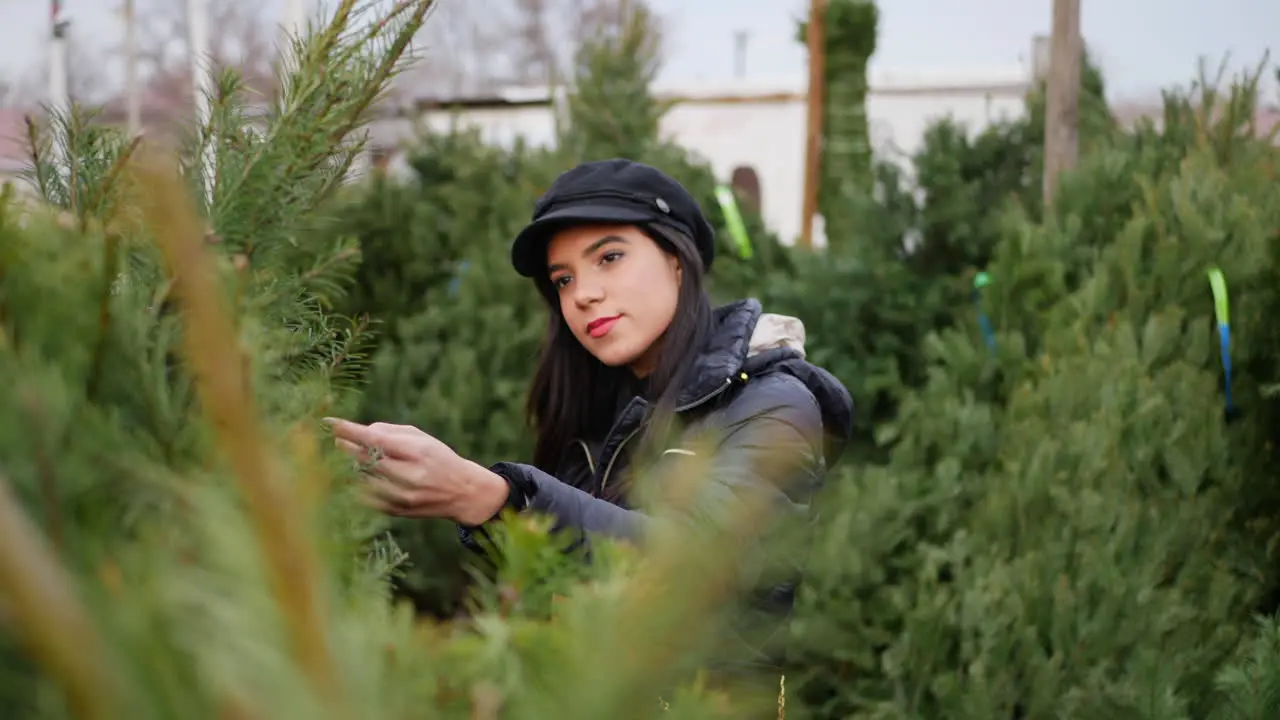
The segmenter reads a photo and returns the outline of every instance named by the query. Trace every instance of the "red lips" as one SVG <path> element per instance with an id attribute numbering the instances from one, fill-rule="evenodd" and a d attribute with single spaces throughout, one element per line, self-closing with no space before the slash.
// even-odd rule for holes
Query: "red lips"
<path id="1" fill-rule="evenodd" d="M 595 319 L 587 325 L 587 333 L 593 338 L 600 338 L 607 334 L 621 317 L 620 315 Z"/>

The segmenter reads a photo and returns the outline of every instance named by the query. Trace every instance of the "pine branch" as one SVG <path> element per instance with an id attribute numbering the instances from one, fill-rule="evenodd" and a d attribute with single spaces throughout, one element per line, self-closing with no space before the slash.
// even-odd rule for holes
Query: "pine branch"
<path id="1" fill-rule="evenodd" d="M 276 157 L 283 145 L 299 136 L 311 151 L 296 156 L 278 176 L 283 183 L 298 175 L 314 172 L 362 121 L 367 110 L 384 91 L 403 60 L 402 55 L 434 4 L 434 0 L 402 0 L 368 30 L 361 39 L 344 44 L 341 40 L 343 32 L 356 12 L 357 0 L 344 0 L 324 31 L 312 39 L 295 43 L 294 52 L 300 61 L 298 69 L 287 78 L 280 112 L 255 153 L 246 161 L 238 178 L 221 193 L 233 197 L 240 197 L 268 158 Z M 376 70 L 367 74 L 361 72 L 360 59 L 390 29 L 393 35 L 390 45 L 381 55 Z M 340 177 L 349 166 L 349 159 L 335 170 Z M 352 85 L 360 89 L 353 103 L 349 94 Z M 247 230 L 248 237 L 256 237 L 258 226 Z M 321 137 L 306 137 L 317 130 Z M 316 125 L 314 129 L 305 127 L 304 123 Z"/>
<path id="2" fill-rule="evenodd" d="M 271 571 L 270 581 L 291 635 L 297 662 L 305 669 L 317 693 L 331 701 L 331 707 L 341 707 L 339 679 L 325 627 L 319 563 L 292 513 L 280 511 L 296 504 L 281 482 L 279 469 L 266 445 L 266 432 L 257 414 L 233 322 L 221 305 L 218 283 L 204 238 L 205 228 L 178 179 L 161 168 L 174 166 L 148 157 L 134 167 L 140 192 L 137 201 L 175 279 L 175 293 L 181 302 L 186 360 L 194 374 L 200 401 L 219 437 L 220 450 L 228 457 L 245 500 L 259 544 Z"/>
<path id="3" fill-rule="evenodd" d="M 48 198 L 50 194 L 50 188 L 47 175 L 47 164 L 44 160 L 43 144 L 39 130 L 34 119 L 31 115 L 26 115 L 24 119 L 27 135 L 28 154 L 32 165 L 29 170 L 30 178 L 42 197 Z"/>
<path id="4" fill-rule="evenodd" d="M 36 428 L 38 437 L 33 451 L 42 502 L 44 506 L 47 532 L 55 552 L 61 554 L 64 549 L 65 537 L 62 505 L 57 470 L 50 448 L 61 444 L 62 438 L 50 425 L 48 415 L 39 398 L 33 391 L 27 391 L 22 398 L 24 407 L 34 428 Z"/>
<path id="5" fill-rule="evenodd" d="M 101 380 L 111 328 L 111 316 L 110 312 L 112 290 L 119 274 L 121 237 L 110 229 L 110 221 L 103 224 L 106 235 L 104 245 L 103 282 L 99 305 L 99 332 L 88 375 L 87 396 L 91 400 L 96 396 Z M 134 138 L 123 152 L 117 156 L 103 182 L 104 192 L 109 192 L 119 179 L 125 167 L 134 154 L 141 140 L 140 136 Z M 82 222 L 81 233 L 86 231 L 87 217 Z"/>
<path id="6" fill-rule="evenodd" d="M 97 632 L 76 593 L 73 583 L 21 509 L 5 475 L 0 472 L 0 593 L 11 627 L 52 677 L 66 692 L 76 716 L 88 720 L 111 720 L 119 717 L 116 683 L 109 670 L 115 665 L 108 658 Z"/>

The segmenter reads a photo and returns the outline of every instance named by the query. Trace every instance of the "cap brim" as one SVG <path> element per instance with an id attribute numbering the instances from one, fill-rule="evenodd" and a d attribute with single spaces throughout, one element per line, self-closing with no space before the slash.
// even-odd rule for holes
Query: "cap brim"
<path id="1" fill-rule="evenodd" d="M 556 232 L 569 226 L 595 223 L 606 224 L 640 224 L 654 220 L 653 215 L 639 210 L 612 206 L 599 206 L 583 205 L 559 209 L 539 218 L 524 228 L 513 241 L 511 252 L 511 261 L 517 272 L 524 277 L 535 277 L 545 274 L 547 269 L 546 246 L 551 236 Z"/>

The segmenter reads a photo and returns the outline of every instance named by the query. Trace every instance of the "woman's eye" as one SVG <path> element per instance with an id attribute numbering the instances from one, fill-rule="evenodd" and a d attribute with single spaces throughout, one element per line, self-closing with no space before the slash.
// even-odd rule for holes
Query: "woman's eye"
<path id="1" fill-rule="evenodd" d="M 568 281 L 570 280 L 570 276 L 564 275 L 566 276 L 561 276 L 552 280 L 553 286 L 557 289 L 562 289 L 566 286 Z"/>
<path id="2" fill-rule="evenodd" d="M 601 259 L 601 262 L 605 264 L 615 262 L 623 257 L 623 253 L 619 251 L 609 251 L 604 254 Z"/>

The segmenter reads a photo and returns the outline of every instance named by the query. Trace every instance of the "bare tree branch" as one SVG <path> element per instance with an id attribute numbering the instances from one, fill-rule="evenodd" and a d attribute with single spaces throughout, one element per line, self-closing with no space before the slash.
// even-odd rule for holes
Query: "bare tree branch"
<path id="1" fill-rule="evenodd" d="M 483 2 L 443 2 L 418 41 L 424 61 L 417 70 L 404 78 L 402 92 L 425 96 L 478 94 L 506 85 L 536 86 L 562 82 L 572 76 L 575 58 L 580 47 L 589 39 L 619 34 L 635 8 L 649 9 L 645 0 L 487 0 Z"/>
<path id="2" fill-rule="evenodd" d="M 398 90 L 419 96 L 449 96 L 482 93 L 502 83 L 502 56 L 494 49 L 503 47 L 506 33 L 504 0 L 489 0 L 481 10 L 480 3 L 453 0 L 439 3 L 431 18 L 415 41 L 417 55 L 421 60 L 413 70 L 400 78 Z"/>
<path id="3" fill-rule="evenodd" d="M 114 91 L 103 61 L 104 50 L 90 41 L 91 33 L 74 24 L 70 27 L 67 38 L 68 91 L 74 103 L 83 104 L 95 104 L 104 101 Z M 42 53 L 16 78 L 5 86 L 3 104 L 30 108 L 48 101 L 49 75 L 48 45 L 44 45 Z"/>
<path id="4" fill-rule="evenodd" d="M 270 74 L 276 55 L 274 24 L 268 21 L 265 13 L 266 3 L 249 0 L 209 0 L 210 53 L 217 66 L 239 68 L 247 74 Z M 189 44 L 187 3 L 170 0 L 141 0 L 137 9 L 139 52 L 144 76 L 152 72 L 171 72 L 176 69 L 186 70 L 189 66 Z"/>

